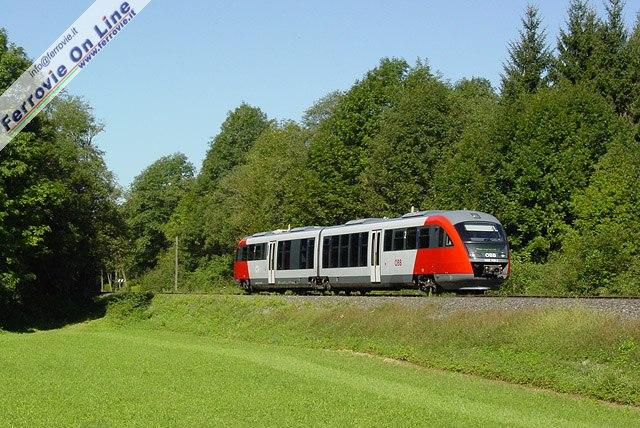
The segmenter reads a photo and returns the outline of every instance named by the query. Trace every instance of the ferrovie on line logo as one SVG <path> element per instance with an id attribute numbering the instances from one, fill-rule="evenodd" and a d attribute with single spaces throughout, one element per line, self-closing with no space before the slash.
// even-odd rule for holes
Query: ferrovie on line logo
<path id="1" fill-rule="evenodd" d="M 148 4 L 150 0 L 97 0 L 9 87 L 0 97 L 0 151 L 4 148 L 73 78 L 95 56 Z"/>

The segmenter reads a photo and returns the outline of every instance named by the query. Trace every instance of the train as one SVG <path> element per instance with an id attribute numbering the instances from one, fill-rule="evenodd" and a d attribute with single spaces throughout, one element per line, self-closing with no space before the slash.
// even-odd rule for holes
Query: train
<path id="1" fill-rule="evenodd" d="M 450 292 L 483 292 L 498 288 L 510 274 L 510 253 L 508 241 L 503 227 L 496 217 L 486 213 L 466 210 L 450 211 L 413 211 L 397 218 L 367 218 L 354 220 L 335 226 L 307 226 L 256 233 L 238 241 L 233 271 L 234 279 L 246 293 L 265 291 L 304 293 L 311 291 L 345 293 L 359 292 L 365 294 L 374 290 L 418 289 L 428 293 Z"/>

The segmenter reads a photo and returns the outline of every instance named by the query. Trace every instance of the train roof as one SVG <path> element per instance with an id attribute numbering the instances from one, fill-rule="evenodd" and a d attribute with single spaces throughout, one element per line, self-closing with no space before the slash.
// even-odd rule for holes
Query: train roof
<path id="1" fill-rule="evenodd" d="M 421 211 L 411 212 L 395 218 L 365 218 L 352 220 L 340 225 L 326 226 L 307 226 L 288 229 L 281 229 L 270 231 L 256 233 L 247 237 L 259 237 L 312 231 L 317 230 L 342 228 L 346 226 L 351 226 L 374 223 L 388 223 L 415 218 L 426 218 L 431 216 L 438 215 L 445 217 L 453 224 L 469 221 L 484 221 L 500 223 L 495 217 L 489 214 L 477 211 L 461 210 L 454 211 L 440 210 L 431 210 L 429 211 Z"/>

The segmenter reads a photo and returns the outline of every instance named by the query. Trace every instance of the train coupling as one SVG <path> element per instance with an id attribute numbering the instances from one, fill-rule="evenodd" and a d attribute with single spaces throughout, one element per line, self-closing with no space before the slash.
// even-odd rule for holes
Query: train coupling
<path id="1" fill-rule="evenodd" d="M 486 276 L 497 276 L 502 272 L 503 268 L 502 266 L 498 265 L 485 265 L 483 270 L 483 274 Z"/>

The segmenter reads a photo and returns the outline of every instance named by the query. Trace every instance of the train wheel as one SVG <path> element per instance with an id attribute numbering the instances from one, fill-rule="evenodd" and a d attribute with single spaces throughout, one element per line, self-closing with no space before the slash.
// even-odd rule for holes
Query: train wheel
<path id="1" fill-rule="evenodd" d="M 253 290 L 250 284 L 251 283 L 246 282 L 244 283 L 243 284 L 244 293 L 247 295 L 248 295 L 252 294 Z"/>
<path id="2" fill-rule="evenodd" d="M 332 289 L 331 284 L 327 281 L 324 286 L 323 294 L 327 294 L 331 295 L 332 293 Z"/>
<path id="3" fill-rule="evenodd" d="M 426 280 L 420 282 L 420 290 L 426 293 L 430 296 L 439 294 L 440 292 L 440 288 L 431 278 L 427 278 Z"/>

